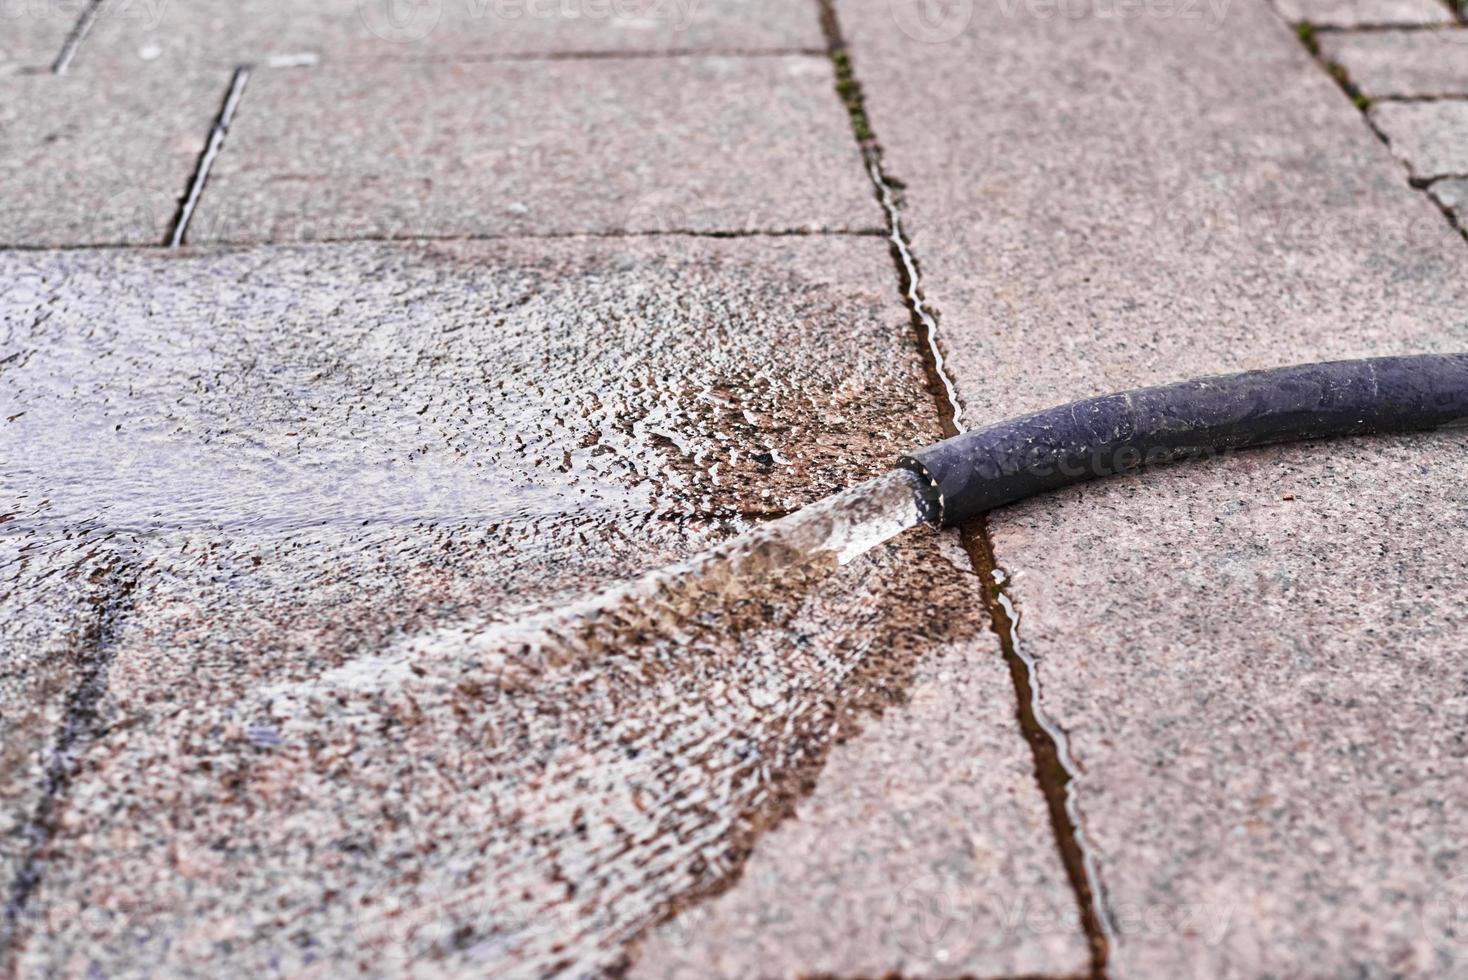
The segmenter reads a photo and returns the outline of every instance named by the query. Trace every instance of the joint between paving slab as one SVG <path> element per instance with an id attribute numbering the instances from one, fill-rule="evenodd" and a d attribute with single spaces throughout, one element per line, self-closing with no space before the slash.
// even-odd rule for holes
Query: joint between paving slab
<path id="1" fill-rule="evenodd" d="M 598 50 L 462 53 L 440 56 L 378 58 L 352 57 L 331 58 L 314 49 L 268 56 L 254 64 L 256 69 L 294 69 L 346 64 L 376 64 L 386 61 L 394 64 L 415 65 L 493 64 L 500 63 L 715 58 L 827 58 L 825 49 L 800 47 L 744 48 L 672 48 L 657 50 Z"/>
<path id="2" fill-rule="evenodd" d="M 886 236 L 886 230 L 879 228 L 836 229 L 822 228 L 711 229 L 676 228 L 672 229 L 528 232 L 438 235 L 431 234 L 343 236 L 293 240 L 254 241 L 230 239 L 212 240 L 197 247 L 229 247 L 322 245 L 370 242 L 387 243 L 413 243 L 536 240 L 686 237 L 726 239 L 786 237 L 869 237 Z"/>
<path id="3" fill-rule="evenodd" d="M 1440 22 L 1424 23 L 1400 23 L 1390 22 L 1355 24 L 1322 24 L 1303 19 L 1291 21 L 1286 16 L 1287 23 L 1294 27 L 1308 26 L 1313 32 L 1321 34 L 1364 34 L 1398 32 L 1414 32 L 1429 33 L 1446 29 L 1455 30 L 1460 27 L 1460 22 L 1455 19 L 1446 19 Z"/>
<path id="4" fill-rule="evenodd" d="M 117 632 L 121 620 L 127 615 L 138 573 L 131 563 L 120 558 L 92 574 L 98 588 L 93 599 L 93 616 L 75 652 L 79 676 L 67 698 L 46 771 L 44 787 L 25 827 L 29 845 L 9 886 L 0 926 L 0 976 L 13 974 L 22 915 L 41 881 L 45 863 L 45 854 L 54 832 L 57 806 L 68 790 L 82 752 L 101 731 L 99 715 L 117 645 Z"/>
<path id="5" fill-rule="evenodd" d="M 59 244 L 0 243 L 0 250 L 20 252 L 56 252 L 113 250 L 150 251 L 188 248 L 195 253 L 217 250 L 237 250 L 249 248 L 292 248 L 365 243 L 393 244 L 598 239 L 681 237 L 725 239 L 797 237 L 878 237 L 887 238 L 888 230 L 880 228 L 831 229 L 794 229 L 706 230 L 686 229 L 619 231 L 522 232 L 498 234 L 436 235 L 419 234 L 399 236 L 377 235 L 330 237 L 294 240 L 282 239 L 273 240 L 223 239 L 189 245 L 173 246 L 171 234 L 167 243 L 132 243 L 126 242 Z"/>
<path id="6" fill-rule="evenodd" d="M 1409 177 L 1409 182 L 1414 188 L 1425 190 L 1442 181 L 1468 179 L 1468 172 L 1461 173 L 1450 173 L 1438 174 L 1428 177 Z"/>
<path id="7" fill-rule="evenodd" d="M 1424 103 L 1468 101 L 1468 93 L 1440 93 L 1434 94 L 1388 95 L 1374 96 L 1370 98 L 1372 104 L 1387 102 L 1396 103 Z M 1434 180 L 1441 178 L 1430 178 Z"/>
<path id="8" fill-rule="evenodd" d="M 1439 199 L 1436 195 L 1428 193 L 1427 196 L 1442 214 L 1450 226 L 1468 243 L 1468 227 L 1465 227 L 1454 210 Z M 1435 179 L 1422 186 L 1424 190 L 1428 188 L 1438 180 L 1456 179 L 1446 175 Z"/>
<path id="9" fill-rule="evenodd" d="M 405 57 L 390 59 L 398 63 L 417 64 L 435 64 L 566 61 L 636 60 L 728 57 L 733 58 L 828 57 L 824 49 L 803 47 L 747 48 L 711 48 L 670 48 L 658 50 L 588 50 L 456 54 L 444 57 Z M 335 63 L 348 63 L 353 59 L 347 58 Z M 319 63 L 327 63 L 327 59 L 322 58 Z"/>
<path id="10" fill-rule="evenodd" d="M 1080 779 L 1070 753 L 1068 734 L 1043 711 L 1037 665 L 1023 650 L 1018 634 L 1019 613 L 1006 593 L 1011 579 L 998 564 L 985 515 L 960 530 L 961 540 L 979 578 L 990 625 L 999 642 L 1015 688 L 1019 724 L 1035 759 L 1037 779 L 1049 810 L 1063 864 L 1079 903 L 1083 928 L 1091 948 L 1093 980 L 1105 979 L 1110 952 L 1116 942 L 1116 934 L 1108 913 L 1095 851 L 1084 829 L 1074 788 Z"/>
<path id="11" fill-rule="evenodd" d="M 1325 55 L 1318 40 L 1319 29 L 1307 20 L 1293 24 L 1296 35 L 1313 59 L 1336 83 L 1358 109 L 1364 112 L 1370 107 L 1372 101 L 1352 82 L 1348 73 L 1344 66 L 1332 60 Z"/>
<path id="12" fill-rule="evenodd" d="M 201 199 L 212 167 L 222 149 L 230 126 L 236 113 L 252 70 L 252 65 L 239 65 L 234 71 L 222 104 L 181 202 L 168 237 L 163 245 L 170 248 L 179 248 L 185 243 L 189 224 Z"/>
<path id="13" fill-rule="evenodd" d="M 1297 35 L 1313 59 L 1336 83 L 1361 113 L 1362 120 L 1371 132 L 1386 146 L 1390 147 L 1391 139 L 1375 122 L 1367 111 L 1373 103 L 1378 101 L 1407 102 L 1461 101 L 1466 97 L 1387 97 L 1375 99 L 1365 96 L 1351 80 L 1345 68 L 1325 56 L 1316 37 L 1319 29 L 1307 22 L 1300 22 L 1293 25 Z M 1427 197 L 1443 216 L 1450 227 L 1468 243 L 1468 232 L 1453 211 L 1428 192 Z M 1426 178 L 1415 177 L 1408 173 L 1407 183 L 1415 189 L 1425 192 L 1434 184 L 1442 180 L 1468 178 L 1468 174 L 1441 174 Z"/>
<path id="14" fill-rule="evenodd" d="M 962 407 L 954 384 L 946 369 L 946 363 L 939 340 L 937 314 L 928 305 L 921 289 L 921 273 L 910 243 L 901 224 L 901 205 L 896 191 L 902 184 L 888 175 L 883 168 L 881 149 L 871 128 L 860 86 L 856 78 L 832 0 L 817 0 L 823 29 L 830 45 L 829 55 L 836 73 L 836 91 L 847 110 L 853 132 L 878 201 L 888 222 L 887 234 L 899 277 L 901 291 L 922 345 L 921 353 L 928 376 L 929 387 L 938 406 L 943 434 L 950 437 L 962 430 Z"/>
<path id="15" fill-rule="evenodd" d="M 62 48 L 51 68 L 51 73 L 57 75 L 65 74 L 81 45 L 93 27 L 101 7 L 106 0 L 91 0 L 81 12 L 76 23 L 64 41 Z"/>
<path id="16" fill-rule="evenodd" d="M 1018 723 L 1034 757 L 1036 779 L 1046 803 L 1061 862 L 1077 900 L 1080 925 L 1090 947 L 1090 974 L 1093 980 L 1104 980 L 1114 936 L 1106 911 L 1094 854 L 1081 828 L 1073 790 L 1075 780 L 1064 733 L 1047 720 L 1039 704 L 1039 690 L 1033 662 L 1023 657 L 1017 642 L 1015 617 L 1010 616 L 995 579 L 994 551 L 985 519 L 981 518 L 960 531 L 974 573 L 981 579 L 983 600 L 1014 685 Z M 945 437 L 962 431 L 962 405 L 944 363 L 936 313 L 929 308 L 923 295 L 919 265 L 901 223 L 901 203 L 895 190 L 903 185 L 884 171 L 880 144 L 874 132 L 835 7 L 836 0 L 817 0 L 835 74 L 837 93 L 845 105 L 877 197 L 888 219 L 892 253 L 903 298 L 909 311 Z"/>

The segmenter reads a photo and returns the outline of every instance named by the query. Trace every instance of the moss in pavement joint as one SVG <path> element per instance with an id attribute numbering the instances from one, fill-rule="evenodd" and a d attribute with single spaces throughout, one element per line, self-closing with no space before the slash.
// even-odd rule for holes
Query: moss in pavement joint
<path id="1" fill-rule="evenodd" d="M 849 55 L 844 50 L 838 49 L 831 54 L 836 73 L 836 87 L 838 94 L 847 108 L 855 135 L 861 141 L 867 141 L 874 137 L 865 111 L 862 92 L 859 84 L 856 80 Z"/>

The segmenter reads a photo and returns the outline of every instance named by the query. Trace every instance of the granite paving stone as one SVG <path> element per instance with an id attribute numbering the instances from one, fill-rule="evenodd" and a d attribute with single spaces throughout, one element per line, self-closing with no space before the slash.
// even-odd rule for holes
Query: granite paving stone
<path id="1" fill-rule="evenodd" d="M 6 190 L 0 201 L 0 245 L 41 246 L 122 244 L 153 245 L 164 243 L 209 133 L 231 75 L 225 71 L 174 72 L 158 65 L 124 73 L 72 71 L 62 76 L 43 74 L 0 77 L 0 182 Z"/>
<path id="2" fill-rule="evenodd" d="M 1433 101 L 1406 103 L 1379 103 L 1370 109 L 1371 120 L 1386 136 L 1394 154 L 1405 164 L 1414 179 L 1423 181 L 1450 176 L 1468 176 L 1468 102 Z"/>
<path id="3" fill-rule="evenodd" d="M 1277 8 L 1291 23 L 1309 23 L 1313 25 L 1346 28 L 1398 25 L 1446 24 L 1454 21 L 1448 7 L 1434 0 L 1276 0 Z"/>
<path id="4" fill-rule="evenodd" d="M 1109 976 L 1444 976 L 1465 968 L 1449 919 L 1468 810 L 1454 748 L 1462 737 L 1468 543 L 1461 480 L 1468 444 L 1461 432 L 1266 450 L 1072 490 L 991 514 L 988 527 L 1020 616 L 1019 643 L 1037 662 L 1042 706 L 1066 736 L 1076 769 L 1075 799 L 1115 934 Z M 843 23 L 887 170 L 904 184 L 905 218 L 968 424 L 1099 393 L 1211 373 L 1329 358 L 1468 349 L 1468 253 L 1434 206 L 1406 184 L 1398 165 L 1287 28 L 1260 5 L 1231 5 L 1224 23 L 1140 15 L 1128 21 L 1001 15 L 984 7 L 947 43 L 925 44 L 891 28 L 887 3 L 844 4 Z M 977 121 L 951 126 L 957 106 L 985 105 Z"/>
<path id="5" fill-rule="evenodd" d="M 546 62 L 384 64 L 367 71 L 346 66 L 259 73 L 252 78 L 191 230 L 190 242 L 315 240 L 360 237 L 464 236 L 680 231 L 733 232 L 873 229 L 880 221 L 844 112 L 834 96 L 830 63 L 821 57 L 599 59 Z"/>
<path id="6" fill-rule="evenodd" d="M 1343 67 L 1354 85 L 1370 98 L 1468 95 L 1468 28 L 1454 26 L 1432 31 L 1325 32 L 1318 36 L 1323 55 Z"/>
<path id="7" fill-rule="evenodd" d="M 45 2 L 41 0 L 7 0 L 0 8 L 0 77 L 13 74 L 50 72 L 80 15 L 82 8 L 80 4 Z"/>
<path id="8" fill-rule="evenodd" d="M 1077 920 L 1076 899 L 1058 864 L 1037 863 L 1027 848 L 1010 853 L 1012 841 L 1031 840 L 1048 846 L 1053 832 L 1034 800 L 1034 760 L 1016 729 L 1008 672 L 989 636 L 974 628 L 971 642 L 932 649 L 919 664 L 906 703 L 885 712 L 881 722 L 833 750 L 813 795 L 798 805 L 796 815 L 761 840 L 736 887 L 718 897 L 692 907 L 648 935 L 634 959 L 634 978 L 849 976 L 1081 976 L 1089 970 L 1089 951 Z M 969 583 L 962 609 L 947 613 L 950 618 L 983 617 L 977 584 Z M 962 569 L 968 560 L 955 536 L 945 536 L 942 560 Z"/>
<path id="9" fill-rule="evenodd" d="M 34 540 L 40 570 L 66 533 L 97 534 L 99 552 L 139 572 L 105 649 L 106 688 L 38 856 L 43 873 L 20 918 L 12 965 L 21 975 L 349 971 L 521 975 L 615 968 L 638 933 L 683 903 L 728 886 L 758 838 L 810 790 L 833 743 L 851 768 L 858 733 L 903 702 L 917 666 L 993 653 L 978 612 L 949 619 L 942 608 L 972 608 L 972 582 L 954 567 L 953 546 L 925 531 L 838 570 L 832 566 L 722 618 L 684 621 L 674 645 L 637 653 L 657 621 L 590 659 L 572 647 L 492 641 L 532 612 L 673 560 L 885 468 L 901 447 L 932 440 L 937 425 L 882 239 L 711 239 L 677 237 L 14 253 L 3 256 L 8 343 L 24 355 L 6 369 L 6 447 L 20 492 L 6 533 Z M 1064 893 L 1039 794 L 1014 743 L 1000 760 L 950 787 L 953 814 L 986 817 L 967 847 L 939 838 L 911 857 L 914 873 L 936 854 L 972 880 L 1009 879 L 1017 899 L 1048 907 Z M 992 660 L 989 682 L 963 692 L 974 721 L 957 746 L 998 744 L 1013 692 Z M 994 956 L 1062 965 L 1077 936 L 1014 935 Z M 912 723 L 868 745 L 876 760 L 937 736 Z M 930 674 L 915 719 L 944 717 Z M 898 851 L 886 874 L 910 873 Z"/>
<path id="10" fill-rule="evenodd" d="M 824 47 L 815 5 L 777 0 L 368 0 L 322 0 L 307 5 L 284 0 L 246 0 L 189 4 L 135 0 L 103 12 L 78 57 L 78 64 L 152 62 L 227 65 L 301 59 L 366 62 L 524 56 L 815 49 Z"/>
<path id="11" fill-rule="evenodd" d="M 80 534 L 71 540 L 38 541 L 9 531 L 0 537 L 0 609 L 0 650 L 6 651 L 0 665 L 0 873 L 7 885 L 21 880 L 35 844 L 35 827 L 61 747 L 56 738 L 75 709 L 70 697 L 87 674 L 89 649 L 94 645 L 112 589 L 106 556 L 89 534 Z M 4 515 L 13 517 L 15 502 L 8 502 Z"/>
<path id="12" fill-rule="evenodd" d="M 1429 186 L 1429 192 L 1436 201 L 1453 215 L 1460 229 L 1468 226 L 1468 180 L 1458 179 L 1443 179 L 1435 182 Z"/>

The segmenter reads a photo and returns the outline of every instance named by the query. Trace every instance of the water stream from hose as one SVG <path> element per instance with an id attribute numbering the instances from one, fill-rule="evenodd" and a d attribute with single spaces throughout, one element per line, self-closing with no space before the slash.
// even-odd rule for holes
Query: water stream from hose
<path id="1" fill-rule="evenodd" d="M 466 949 L 500 976 L 589 975 L 616 968 L 632 938 L 680 907 L 732 884 L 757 837 L 791 812 L 837 740 L 906 687 L 901 675 L 934 637 L 919 637 L 871 597 L 920 609 L 928 583 L 911 574 L 911 556 L 877 547 L 920 523 L 926 481 L 896 470 L 757 528 L 704 553 L 569 604 L 528 616 L 464 624 L 414 636 L 301 683 L 284 683 L 257 694 L 244 712 L 257 736 L 280 744 L 348 744 L 355 779 L 304 757 L 287 782 L 322 812 L 357 812 L 382 793 L 379 778 L 424 812 L 444 815 L 420 827 L 409 821 L 391 832 L 394 854 L 431 848 L 435 860 L 414 866 L 411 879 L 379 881 L 380 893 L 354 896 L 356 945 L 384 958 Z"/>

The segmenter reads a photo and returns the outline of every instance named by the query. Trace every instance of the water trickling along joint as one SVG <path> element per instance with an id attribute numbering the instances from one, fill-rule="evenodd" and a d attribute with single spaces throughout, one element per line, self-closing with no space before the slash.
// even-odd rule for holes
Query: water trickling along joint
<path id="1" fill-rule="evenodd" d="M 1153 465 L 1210 456 L 1245 447 L 1338 436 L 1414 431 L 1468 424 L 1468 353 L 1387 357 L 1319 363 L 1204 378 L 1087 399 L 974 429 L 901 457 L 897 465 L 921 475 L 927 485 L 916 502 L 924 521 L 953 526 L 1000 506 L 1072 484 Z"/>

